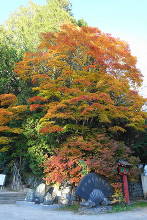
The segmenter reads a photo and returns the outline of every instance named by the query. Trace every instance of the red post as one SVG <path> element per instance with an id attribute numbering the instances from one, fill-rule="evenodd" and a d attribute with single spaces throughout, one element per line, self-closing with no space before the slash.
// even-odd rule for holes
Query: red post
<path id="1" fill-rule="evenodd" d="M 129 196 L 128 183 L 127 179 L 127 175 L 125 174 L 123 175 L 123 179 L 124 191 L 125 201 L 128 205 L 130 203 Z"/>

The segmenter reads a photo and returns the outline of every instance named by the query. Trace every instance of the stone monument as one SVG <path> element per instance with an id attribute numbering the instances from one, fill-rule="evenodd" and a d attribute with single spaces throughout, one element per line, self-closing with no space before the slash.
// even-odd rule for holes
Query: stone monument
<path id="1" fill-rule="evenodd" d="M 80 183 L 76 190 L 76 196 L 77 196 L 85 200 L 85 202 L 82 202 L 81 205 L 84 206 L 91 208 L 91 207 L 95 207 L 99 205 L 107 205 L 112 203 L 107 199 L 110 198 L 112 196 L 113 190 L 111 186 L 101 175 L 94 173 L 90 173 L 84 177 L 83 178 Z"/>

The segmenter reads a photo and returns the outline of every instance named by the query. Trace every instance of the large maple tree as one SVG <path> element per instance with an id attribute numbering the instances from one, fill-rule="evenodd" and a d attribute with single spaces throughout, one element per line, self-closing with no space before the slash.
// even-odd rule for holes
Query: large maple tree
<path id="1" fill-rule="evenodd" d="M 23 60 L 17 64 L 16 69 L 17 74 L 23 79 L 27 81 L 32 81 L 34 91 L 38 92 L 37 96 L 31 98 L 32 103 L 30 107 L 31 111 L 42 110 L 46 111 L 40 121 L 41 127 L 40 132 L 44 133 L 63 132 L 75 131 L 80 132 L 85 129 L 101 127 L 105 127 L 113 132 L 125 132 L 129 126 L 141 130 L 144 123 L 145 113 L 141 110 L 146 100 L 136 92 L 142 82 L 142 76 L 136 65 L 136 58 L 132 56 L 129 47 L 127 43 L 108 34 L 102 33 L 99 29 L 90 27 L 78 27 L 71 25 L 64 25 L 59 33 L 51 33 L 51 32 L 42 34 L 42 41 L 37 53 L 26 53 Z"/>
<path id="2" fill-rule="evenodd" d="M 40 126 L 40 133 L 45 134 L 57 134 L 57 139 L 59 148 L 55 150 L 53 157 L 47 158 L 45 165 L 46 181 L 61 181 L 66 178 L 72 182 L 78 182 L 81 176 L 81 168 L 80 161 L 84 161 L 89 170 L 93 169 L 100 173 L 110 177 L 115 176 L 114 169 L 118 157 L 116 143 L 113 139 L 109 139 L 105 134 L 127 132 L 127 128 L 139 129 L 143 129 L 146 114 L 141 110 L 146 100 L 138 94 L 137 89 L 141 86 L 142 80 L 142 76 L 136 65 L 136 58 L 132 56 L 129 47 L 126 42 L 117 39 L 108 34 L 102 33 L 99 29 L 90 27 L 79 27 L 71 25 L 63 25 L 60 32 L 52 33 L 51 32 L 42 34 L 42 41 L 36 53 L 26 53 L 23 60 L 17 64 L 15 70 L 19 77 L 26 81 L 32 88 L 36 95 L 28 99 L 28 103 L 31 111 L 44 113 L 39 122 Z M 128 159 L 130 154 L 128 153 L 126 148 L 124 148 L 124 153 L 118 156 Z M 104 134 L 104 143 L 107 139 L 107 144 L 100 144 L 98 137 Z M 96 161 L 90 166 L 89 160 Z M 106 156 L 111 157 L 110 161 L 107 160 Z M 71 139 L 75 137 L 74 141 Z"/>

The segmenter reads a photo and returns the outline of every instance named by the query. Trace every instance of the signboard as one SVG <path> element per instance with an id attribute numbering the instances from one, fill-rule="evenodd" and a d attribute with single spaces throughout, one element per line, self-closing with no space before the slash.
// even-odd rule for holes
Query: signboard
<path id="1" fill-rule="evenodd" d="M 147 176 L 147 163 L 144 167 L 144 176 Z"/>
<path id="2" fill-rule="evenodd" d="M 3 186 L 5 182 L 5 179 L 6 175 L 2 174 L 0 174 L 0 186 Z"/>

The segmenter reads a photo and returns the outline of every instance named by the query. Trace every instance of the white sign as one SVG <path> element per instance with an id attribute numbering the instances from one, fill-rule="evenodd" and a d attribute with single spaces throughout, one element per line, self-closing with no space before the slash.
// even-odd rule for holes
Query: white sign
<path id="1" fill-rule="evenodd" d="M 0 186 L 3 186 L 5 182 L 5 179 L 6 175 L 2 174 L 0 174 Z"/>
<path id="2" fill-rule="evenodd" d="M 144 167 L 144 176 L 147 176 L 147 163 Z"/>

